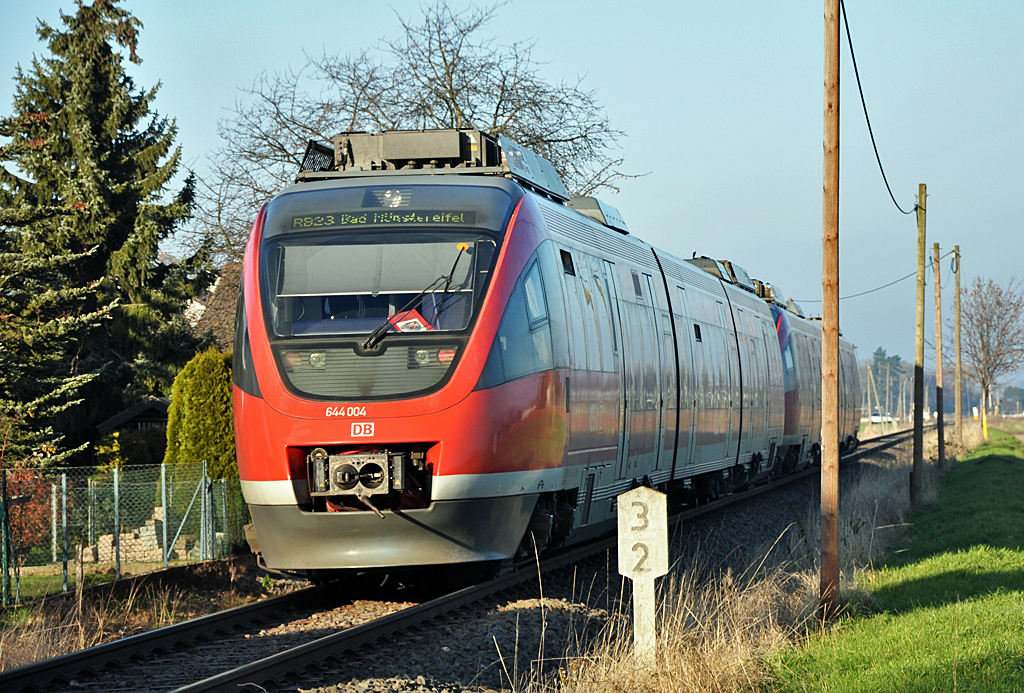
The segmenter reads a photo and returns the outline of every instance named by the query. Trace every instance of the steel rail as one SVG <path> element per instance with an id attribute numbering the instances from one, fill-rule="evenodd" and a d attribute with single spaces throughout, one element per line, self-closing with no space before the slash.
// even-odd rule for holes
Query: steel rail
<path id="1" fill-rule="evenodd" d="M 540 573 L 553 571 L 615 547 L 618 539 L 613 536 L 593 541 L 541 562 L 536 569 L 526 568 L 311 642 L 179 688 L 175 693 L 192 693 L 200 691 L 238 691 L 240 686 L 254 683 L 254 679 L 273 685 L 294 672 L 338 659 L 342 654 L 391 634 L 408 629 L 532 579 Z M 0 673 L 0 691 L 39 691 L 109 667 L 122 665 L 133 657 L 162 650 L 269 618 L 276 612 L 301 605 L 318 593 L 318 588 L 308 588 L 278 597 L 220 612 L 13 669 Z M 692 509 L 675 513 L 670 520 L 672 526 L 783 487 L 817 473 L 819 468 L 812 466 L 806 469 Z M 855 460 L 898 444 L 913 433 L 912 429 L 883 435 L 867 441 L 857 450 L 843 457 L 844 462 Z"/>
<path id="2" fill-rule="evenodd" d="M 468 587 L 355 627 L 336 633 L 234 669 L 176 689 L 173 693 L 197 693 L 201 691 L 234 691 L 245 690 L 244 686 L 255 686 L 247 690 L 284 685 L 286 679 L 301 670 L 320 666 L 338 659 L 346 652 L 374 642 L 382 637 L 406 630 L 487 597 L 538 577 L 538 573 L 548 572 L 577 562 L 604 549 L 605 539 L 599 548 L 594 545 L 586 545 L 540 562 L 538 570 L 521 569 L 480 584 Z"/>
<path id="3" fill-rule="evenodd" d="M 181 643 L 192 642 L 202 637 L 208 638 L 233 628 L 263 621 L 282 611 L 299 606 L 315 597 L 320 588 L 310 587 L 251 604 L 241 606 L 149 631 L 67 654 L 0 672 L 0 690 L 5 692 L 49 690 L 54 683 L 66 683 L 84 674 L 97 673 L 110 666 L 124 666 L 138 655 L 172 648 Z"/>
<path id="4" fill-rule="evenodd" d="M 617 547 L 617 538 L 612 536 L 594 541 L 540 562 L 536 569 L 523 568 L 512 573 L 420 604 L 355 627 L 339 632 L 176 689 L 173 693 L 201 693 L 267 690 L 288 686 L 288 681 L 305 672 L 340 662 L 345 653 L 370 644 L 384 637 L 410 629 L 522 583 L 535 579 L 542 574 L 570 565 L 596 554 Z M 741 493 L 734 493 L 706 505 L 674 514 L 670 521 L 672 525 L 724 508 L 734 503 L 776 490 L 819 472 L 819 466 L 811 467 Z M 875 438 L 863 445 L 868 446 L 845 456 L 843 461 L 851 461 L 898 444 L 910 434 L 903 431 Z"/>

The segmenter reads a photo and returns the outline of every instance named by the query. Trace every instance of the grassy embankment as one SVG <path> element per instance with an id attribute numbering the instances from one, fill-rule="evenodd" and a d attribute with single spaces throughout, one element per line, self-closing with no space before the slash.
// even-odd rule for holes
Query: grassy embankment
<path id="1" fill-rule="evenodd" d="M 877 569 L 857 576 L 862 595 L 854 600 L 848 615 L 835 625 L 814 635 L 797 649 L 781 651 L 769 661 L 774 675 L 765 689 L 775 691 L 929 691 L 1024 691 L 1024 447 L 1019 440 L 999 431 L 991 431 L 990 441 L 966 456 L 942 481 L 936 502 L 910 515 L 911 529 L 900 542 L 903 548 Z"/>
<path id="2" fill-rule="evenodd" d="M 763 691 L 772 681 L 768 664 L 778 651 L 796 646 L 822 627 L 816 619 L 818 596 L 820 507 L 813 500 L 806 517 L 790 526 L 779 538 L 763 546 L 737 546 L 734 564 L 750 566 L 737 573 L 701 566 L 699 558 L 674 566 L 672 573 L 661 580 L 658 652 L 655 664 L 649 667 L 633 659 L 631 618 L 628 603 L 606 615 L 602 634 L 592 641 L 546 642 L 543 652 L 563 651 L 565 659 L 558 659 L 557 677 L 540 675 L 536 661 L 528 664 L 531 673 L 523 680 L 511 676 L 507 686 L 521 693 L 623 693 L 630 690 L 651 693 L 702 693 L 708 691 Z M 859 473 L 845 485 L 840 501 L 841 596 L 845 604 L 850 601 L 850 590 L 862 573 L 887 555 L 904 530 L 909 508 L 909 471 L 913 445 L 908 441 L 859 463 Z M 933 498 L 938 482 L 932 464 L 927 464 L 924 477 L 928 495 Z M 925 455 L 930 458 L 936 446 L 935 433 L 928 433 L 925 442 Z M 977 444 L 973 427 L 966 442 L 968 448 Z M 962 456 L 963 448 L 949 451 Z"/>

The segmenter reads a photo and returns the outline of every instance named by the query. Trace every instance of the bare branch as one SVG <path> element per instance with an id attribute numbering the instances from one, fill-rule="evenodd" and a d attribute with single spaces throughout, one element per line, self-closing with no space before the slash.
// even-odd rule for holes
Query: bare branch
<path id="1" fill-rule="evenodd" d="M 984 395 L 991 393 L 1000 378 L 1014 373 L 1024 366 L 1024 288 L 1019 281 L 1012 279 L 1002 286 L 991 279 L 976 277 L 968 289 L 961 290 L 961 344 L 963 357 L 970 376 L 980 384 Z"/>
<path id="2" fill-rule="evenodd" d="M 582 77 L 552 84 L 540 74 L 544 65 L 533 58 L 533 40 L 501 45 L 484 33 L 502 5 L 456 11 L 444 0 L 422 8 L 423 16 L 416 22 L 397 16 L 402 30 L 396 38 L 381 39 L 377 45 L 354 54 L 307 56 L 302 70 L 260 75 L 249 88 L 242 89 L 231 118 L 218 123 L 223 146 L 212 155 L 210 176 L 200 182 L 195 241 L 210 238 L 216 255 L 223 259 L 240 260 L 248 230 L 259 204 L 292 181 L 309 139 L 329 141 L 337 132 L 432 128 L 478 128 L 492 134 L 503 134 L 549 158 L 572 194 L 592 194 L 603 189 L 617 191 L 616 181 L 629 177 L 618 170 L 624 159 L 613 154 L 623 132 L 612 128 L 594 90 L 584 88 Z"/>

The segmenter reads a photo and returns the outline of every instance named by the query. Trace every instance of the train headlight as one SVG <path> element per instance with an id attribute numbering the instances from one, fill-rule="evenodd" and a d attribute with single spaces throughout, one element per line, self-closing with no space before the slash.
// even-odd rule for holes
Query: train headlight
<path id="1" fill-rule="evenodd" d="M 314 352 L 309 355 L 308 360 L 310 367 L 317 369 L 326 369 L 326 364 L 327 356 L 325 352 Z"/>
<path id="2" fill-rule="evenodd" d="M 424 366 L 428 365 L 431 359 L 431 355 L 429 351 L 420 349 L 415 352 L 415 360 L 420 366 Z"/>

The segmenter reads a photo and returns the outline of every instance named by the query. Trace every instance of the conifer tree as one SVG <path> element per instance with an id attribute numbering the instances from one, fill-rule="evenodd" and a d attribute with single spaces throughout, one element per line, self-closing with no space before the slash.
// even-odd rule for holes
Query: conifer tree
<path id="1" fill-rule="evenodd" d="M 0 120 L 0 136 L 8 138 L 0 150 L 0 226 L 19 227 L 17 250 L 27 258 L 76 258 L 59 268 L 69 290 L 89 290 L 79 296 L 83 314 L 92 315 L 108 305 L 111 318 L 83 339 L 78 359 L 84 368 L 99 373 L 82 391 L 93 406 L 69 410 L 60 423 L 76 444 L 93 434 L 96 424 L 142 396 L 168 393 L 175 374 L 199 347 L 182 317 L 184 305 L 209 281 L 204 250 L 176 264 L 159 262 L 159 246 L 189 217 L 195 189 L 190 175 L 173 195 L 169 190 L 182 160 L 174 121 L 159 116 L 153 109 L 157 88 L 141 91 L 125 70 L 124 59 L 138 64 L 137 46 L 141 22 L 113 0 L 96 0 L 89 6 L 78 0 L 75 14 L 61 16 L 63 29 L 40 22 L 37 32 L 48 52 L 16 71 L 12 115 Z"/>
<path id="2" fill-rule="evenodd" d="M 76 357 L 81 340 L 96 330 L 102 320 L 109 317 L 112 305 L 105 305 L 93 312 L 86 312 L 85 305 L 91 302 L 96 287 L 68 287 L 62 274 L 70 266 L 84 259 L 81 255 L 53 255 L 47 258 L 30 258 L 17 251 L 19 232 L 15 229 L 0 229 L 0 464 L 9 468 L 14 462 L 57 463 L 76 451 L 62 446 L 63 436 L 53 431 L 53 419 L 83 403 L 77 393 L 97 376 L 97 371 L 84 369 Z"/>

